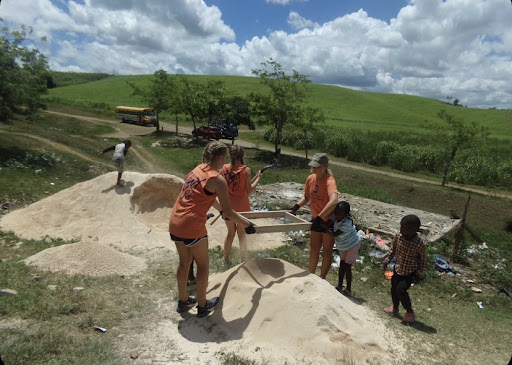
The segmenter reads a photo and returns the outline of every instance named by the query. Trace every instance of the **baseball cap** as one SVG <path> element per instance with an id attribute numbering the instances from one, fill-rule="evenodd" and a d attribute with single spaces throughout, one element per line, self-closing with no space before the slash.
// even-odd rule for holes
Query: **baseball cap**
<path id="1" fill-rule="evenodd" d="M 327 154 L 323 153 L 318 153 L 314 155 L 312 159 L 309 163 L 308 165 L 312 167 L 318 167 L 323 165 L 327 165 L 329 161 Z"/>

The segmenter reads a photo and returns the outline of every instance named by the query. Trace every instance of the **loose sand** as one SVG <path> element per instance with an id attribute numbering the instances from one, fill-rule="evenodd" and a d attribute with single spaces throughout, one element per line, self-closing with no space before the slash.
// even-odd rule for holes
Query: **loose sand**
<path id="1" fill-rule="evenodd" d="M 139 356 L 132 364 L 172 363 L 189 364 L 221 364 L 222 353 L 236 353 L 254 360 L 258 363 L 279 364 L 302 364 L 373 363 L 387 364 L 397 360 L 398 342 L 385 328 L 374 313 L 342 296 L 326 281 L 284 261 L 273 259 L 254 259 L 210 277 L 208 297 L 221 296 L 221 302 L 217 310 L 208 318 L 196 319 L 194 308 L 181 319 L 175 312 L 175 302 L 171 297 L 162 299 L 154 321 L 137 328 L 130 328 L 129 320 L 120 326 L 125 338 L 119 345 L 119 350 L 125 352 L 136 351 Z M 144 271 L 154 257 L 164 250 L 175 256 L 175 249 L 168 236 L 167 228 L 170 211 L 183 182 L 180 178 L 170 175 L 126 172 L 123 176 L 126 185 L 121 188 L 113 187 L 117 174 L 113 172 L 76 185 L 22 209 L 10 213 L 1 219 L 0 228 L 27 239 L 59 238 L 73 242 L 45 250 L 27 259 L 26 263 L 43 269 L 71 274 L 100 275 L 118 274 L 123 275 Z M 251 250 L 282 245 L 285 237 L 282 233 L 250 235 L 248 245 Z M 210 246 L 221 246 L 226 233 L 225 224 L 220 220 L 213 225 L 207 224 Z"/>

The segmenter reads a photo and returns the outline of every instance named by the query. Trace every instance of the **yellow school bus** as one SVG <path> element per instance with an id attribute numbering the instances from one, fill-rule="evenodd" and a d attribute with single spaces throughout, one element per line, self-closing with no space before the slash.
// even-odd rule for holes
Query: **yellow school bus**
<path id="1" fill-rule="evenodd" d="M 115 117 L 122 120 L 122 122 L 126 122 L 133 123 L 140 125 L 150 125 L 157 126 L 157 119 L 153 108 L 145 108 L 122 106 L 117 106 L 115 109 Z"/>

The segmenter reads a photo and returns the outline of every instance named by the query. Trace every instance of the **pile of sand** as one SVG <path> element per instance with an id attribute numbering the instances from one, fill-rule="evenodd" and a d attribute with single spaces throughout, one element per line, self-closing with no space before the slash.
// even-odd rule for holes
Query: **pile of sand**
<path id="1" fill-rule="evenodd" d="M 50 248 L 40 252 L 26 259 L 25 262 L 30 265 L 34 265 L 40 269 L 44 270 L 69 274 L 78 274 L 94 276 L 121 275 L 128 275 L 145 270 L 147 266 L 144 259 L 135 256 L 120 252 L 110 247 L 105 246 L 96 242 L 79 242 Z"/>
<path id="2" fill-rule="evenodd" d="M 182 187 L 183 179 L 169 174 L 144 174 L 133 172 L 124 172 L 125 187 L 115 187 L 117 172 L 111 172 L 73 186 L 28 206 L 5 215 L 0 222 L 0 229 L 13 232 L 21 238 L 30 239 L 42 239 L 47 237 L 90 242 L 91 246 L 98 245 L 97 250 L 104 250 L 109 247 L 131 255 L 119 260 L 114 251 L 104 256 L 102 262 L 91 260 L 90 266 L 76 266 L 74 260 L 58 259 L 61 255 L 66 258 L 73 257 L 81 257 L 83 245 L 75 244 L 58 250 L 52 249 L 55 260 L 46 262 L 44 254 L 33 256 L 28 263 L 54 271 L 89 274 L 95 271 L 104 272 L 103 265 L 110 268 L 109 272 L 125 274 L 128 266 L 140 268 L 140 258 L 135 256 L 149 256 L 151 251 L 158 252 L 159 249 L 169 249 L 175 253 L 175 246 L 169 239 L 168 224 L 172 207 Z M 248 235 L 248 250 L 277 247 L 286 239 L 282 232 L 260 235 Z M 207 224 L 210 247 L 222 246 L 227 232 L 226 226 L 222 220 L 218 220 L 214 225 Z M 130 265 L 127 261 L 130 256 L 133 261 Z M 238 247 L 238 241 L 235 237 L 234 245 Z M 211 209 L 211 213 L 218 214 L 217 210 Z M 85 271 L 80 272 L 79 267 Z"/>
<path id="3" fill-rule="evenodd" d="M 136 348 L 145 359 L 158 352 L 156 360 L 170 363 L 183 359 L 185 364 L 221 364 L 222 353 L 231 352 L 259 363 L 284 364 L 357 364 L 367 363 L 390 364 L 399 359 L 401 342 L 389 331 L 373 312 L 341 295 L 327 282 L 287 262 L 277 259 L 252 259 L 210 279 L 208 297 L 219 296 L 221 300 L 215 311 L 208 318 L 196 319 L 195 308 L 184 314 L 176 333 L 175 319 L 163 319 L 149 329 L 125 339 L 127 347 Z M 180 355 L 176 358 L 176 352 L 164 346 L 154 347 L 154 343 L 175 343 Z M 146 338 L 152 338 L 151 344 L 147 343 Z"/>

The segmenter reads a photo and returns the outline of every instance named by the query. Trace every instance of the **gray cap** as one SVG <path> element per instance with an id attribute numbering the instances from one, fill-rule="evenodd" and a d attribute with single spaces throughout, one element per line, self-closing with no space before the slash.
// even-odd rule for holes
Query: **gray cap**
<path id="1" fill-rule="evenodd" d="M 323 165 L 327 165 L 329 161 L 327 154 L 323 153 L 318 153 L 314 155 L 312 159 L 308 165 L 312 167 L 318 167 Z"/>

